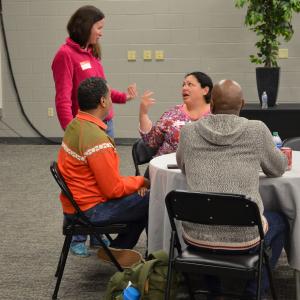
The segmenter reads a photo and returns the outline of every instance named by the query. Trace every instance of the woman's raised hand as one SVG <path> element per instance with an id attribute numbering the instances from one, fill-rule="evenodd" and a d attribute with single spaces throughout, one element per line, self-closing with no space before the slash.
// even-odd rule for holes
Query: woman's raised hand
<path id="1" fill-rule="evenodd" d="M 137 97 L 138 95 L 137 87 L 136 83 L 132 83 L 134 84 L 130 84 L 127 89 L 127 100 L 131 100 Z"/>
<path id="2" fill-rule="evenodd" d="M 151 97 L 154 93 L 152 91 L 146 90 L 141 97 L 140 108 L 140 112 L 143 114 L 147 114 L 149 110 L 150 106 L 151 106 L 155 103 L 155 99 Z"/>

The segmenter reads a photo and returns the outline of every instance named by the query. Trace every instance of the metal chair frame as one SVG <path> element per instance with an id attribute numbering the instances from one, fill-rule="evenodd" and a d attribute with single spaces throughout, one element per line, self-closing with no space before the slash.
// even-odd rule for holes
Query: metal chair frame
<path id="1" fill-rule="evenodd" d="M 141 174 L 140 175 L 139 165 L 142 165 L 148 163 L 154 156 L 157 152 L 157 149 L 147 146 L 142 139 L 137 139 L 139 140 L 136 140 L 132 147 L 132 156 L 135 168 L 135 176 L 140 176 Z"/>
<path id="2" fill-rule="evenodd" d="M 57 299 L 57 296 L 62 278 L 70 247 L 73 235 L 95 235 L 107 255 L 119 271 L 123 271 L 123 269 L 118 262 L 101 238 L 102 234 L 106 235 L 110 239 L 110 234 L 116 234 L 120 233 L 125 232 L 127 228 L 127 224 L 110 224 L 101 226 L 93 224 L 85 215 L 83 211 L 79 207 L 74 198 L 59 170 L 57 163 L 53 161 L 50 166 L 50 170 L 55 180 L 59 186 L 62 192 L 67 198 L 74 208 L 76 212 L 74 220 L 70 221 L 64 218 L 63 227 L 63 235 L 65 235 L 65 240 L 61 252 L 55 275 L 57 278 L 56 284 L 53 295 L 52 294 L 52 299 Z"/>
<path id="3" fill-rule="evenodd" d="M 168 300 L 170 296 L 170 289 L 173 269 L 182 272 L 186 281 L 191 299 L 194 300 L 194 294 L 210 294 L 210 292 L 202 290 L 197 291 L 193 291 L 189 279 L 189 275 L 193 273 L 224 276 L 237 276 L 249 279 L 253 278 L 257 278 L 257 292 L 256 299 L 261 300 L 261 294 L 262 265 L 265 264 L 269 277 L 272 296 L 274 300 L 277 300 L 267 250 L 264 241 L 264 233 L 259 209 L 256 203 L 250 199 L 242 195 L 213 193 L 208 193 L 190 192 L 178 190 L 174 190 L 167 195 L 165 201 L 171 225 L 171 239 L 170 243 L 167 285 L 165 300 Z M 182 221 L 215 226 L 229 225 L 233 226 L 250 227 L 256 226 L 260 237 L 257 253 L 251 254 L 248 252 L 235 252 L 211 250 L 189 246 L 184 250 L 182 250 L 175 221 Z M 236 298 L 242 296 L 232 293 L 224 293 L 222 294 Z M 174 249 L 177 249 L 178 255 L 175 255 Z"/>

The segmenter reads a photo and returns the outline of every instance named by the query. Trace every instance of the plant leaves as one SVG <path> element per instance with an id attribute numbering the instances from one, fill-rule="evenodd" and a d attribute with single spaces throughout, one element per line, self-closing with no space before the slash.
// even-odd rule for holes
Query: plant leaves
<path id="1" fill-rule="evenodd" d="M 246 26 L 248 26 L 251 31 L 255 32 L 258 38 L 258 41 L 255 45 L 258 51 L 257 55 L 250 55 L 250 62 L 257 64 L 265 64 L 265 66 L 272 66 L 277 67 L 278 52 L 280 43 L 280 38 L 283 38 L 286 42 L 292 39 L 294 31 L 292 25 L 292 19 L 293 13 L 297 13 L 300 12 L 300 0 L 234 0 L 235 7 L 240 8 L 247 6 L 247 11 L 244 22 Z"/>

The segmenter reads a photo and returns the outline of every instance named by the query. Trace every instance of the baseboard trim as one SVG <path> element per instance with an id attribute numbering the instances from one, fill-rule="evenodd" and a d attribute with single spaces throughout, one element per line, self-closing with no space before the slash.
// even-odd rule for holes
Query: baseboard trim
<path id="1" fill-rule="evenodd" d="M 62 138 L 58 137 L 51 137 L 47 138 L 50 140 L 45 140 L 44 138 L 38 137 L 0 137 L 0 144 L 24 145 L 46 145 L 57 144 L 61 144 Z M 127 146 L 131 146 L 135 142 L 137 138 L 115 138 L 116 145 Z"/>

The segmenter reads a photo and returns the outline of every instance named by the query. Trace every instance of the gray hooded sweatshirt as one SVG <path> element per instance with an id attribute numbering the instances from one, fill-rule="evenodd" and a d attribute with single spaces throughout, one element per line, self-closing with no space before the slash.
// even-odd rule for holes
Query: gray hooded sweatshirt
<path id="1" fill-rule="evenodd" d="M 275 147 L 270 131 L 262 121 L 250 120 L 235 115 L 219 114 L 212 114 L 185 126 L 181 130 L 179 144 L 176 155 L 178 165 L 186 176 L 190 191 L 243 194 L 249 197 L 258 204 L 261 214 L 263 214 L 263 205 L 259 191 L 259 171 L 262 170 L 268 177 L 277 177 L 283 174 L 287 165 L 287 158 Z M 247 249 L 255 246 L 259 239 L 257 229 L 253 228 L 240 228 L 229 226 L 209 226 L 183 222 L 183 237 L 188 243 L 203 247 L 230 250 L 238 250 Z M 265 232 L 268 228 L 266 220 L 262 217 Z"/>

